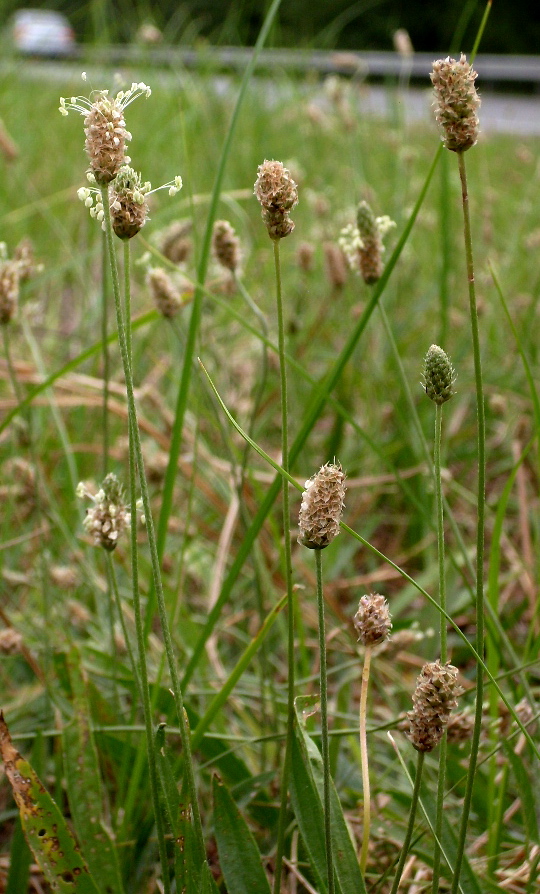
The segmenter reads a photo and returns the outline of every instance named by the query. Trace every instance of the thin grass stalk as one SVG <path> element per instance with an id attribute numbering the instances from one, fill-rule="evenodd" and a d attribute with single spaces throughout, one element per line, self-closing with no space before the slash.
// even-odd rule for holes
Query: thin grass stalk
<path id="1" fill-rule="evenodd" d="M 434 468 L 434 479 L 437 521 L 437 539 L 439 586 L 439 604 L 442 610 L 440 617 L 440 656 L 441 664 L 445 665 L 448 659 L 447 638 L 447 625 L 445 615 L 447 602 L 446 596 L 445 550 L 444 527 L 444 507 L 442 491 L 441 464 L 442 416 L 442 404 L 435 403 Z M 441 855 L 440 843 L 442 835 L 443 815 L 446 775 L 447 743 L 447 735 L 446 730 L 440 744 L 435 834 L 433 869 L 432 894 L 438 894 L 440 873 Z"/>
<path id="2" fill-rule="evenodd" d="M 477 510 L 476 577 L 475 609 L 476 619 L 476 651 L 478 656 L 483 659 L 484 653 L 484 540 L 485 516 L 485 479 L 486 473 L 485 450 L 485 414 L 479 332 L 469 207 L 469 200 L 464 153 L 457 152 L 462 193 L 464 227 L 464 236 L 466 259 L 475 378 L 477 415 L 478 487 Z M 484 683 L 482 668 L 477 663 L 475 717 L 465 795 L 463 804 L 451 894 L 457 894 L 462 864 L 478 755 L 481 729 Z"/>
<path id="3" fill-rule="evenodd" d="M 107 241 L 115 303 L 119 344 L 123 363 L 127 397 L 129 424 L 130 462 L 130 477 L 137 464 L 139 475 L 139 480 L 146 523 L 146 529 L 151 558 L 154 585 L 172 685 L 172 691 L 179 721 L 188 787 L 193 815 L 197 853 L 197 858 L 202 862 L 205 853 L 201 821 L 196 792 L 190 743 L 190 734 L 177 672 L 164 598 L 156 540 L 136 412 L 131 361 L 128 351 L 128 340 L 125 327 L 131 327 L 129 287 L 125 299 L 125 326 L 120 295 L 120 290 L 107 188 L 102 186 L 101 190 L 104 210 Z M 147 741 L 149 756 L 152 755 L 156 803 L 157 810 L 157 776 L 151 722 L 149 697 L 148 693 Z M 145 657 L 145 645 L 144 628 L 137 631 L 138 645 L 141 655 Z M 134 481 L 130 479 L 131 498 L 133 502 L 136 487 Z"/>
<path id="4" fill-rule="evenodd" d="M 295 604 L 292 577 L 289 490 L 287 480 L 282 479 L 283 532 L 284 540 L 285 576 L 287 599 L 288 634 L 287 651 L 288 680 L 287 699 L 287 733 L 281 790 L 274 884 L 274 894 L 280 894 L 282 867 L 285 839 L 289 777 L 292 758 L 292 744 L 294 733 L 295 660 Z M 288 417 L 288 403 L 285 346 L 285 339 L 279 243 L 279 239 L 273 239 L 273 247 L 276 282 L 276 295 L 281 402 L 281 418 L 282 468 L 289 474 Z"/>
<path id="5" fill-rule="evenodd" d="M 129 659 L 133 675 L 137 688 L 140 702 L 143 703 L 143 686 L 139 669 L 139 664 L 133 650 L 127 628 L 121 602 L 118 586 L 117 576 L 112 554 L 111 552 L 106 551 L 107 566 L 112 594 L 114 598 Z M 134 520 L 131 526 L 135 526 Z"/>
<path id="6" fill-rule="evenodd" d="M 175 479 L 182 439 L 183 425 L 191 379 L 191 371 L 194 358 L 202 310 L 204 287 L 211 251 L 212 236 L 223 179 L 243 101 L 257 60 L 267 38 L 273 21 L 282 0 L 273 0 L 265 18 L 251 57 L 241 82 L 231 120 L 223 145 L 212 193 L 201 250 L 201 255 L 197 275 L 197 286 L 194 293 L 193 304 L 187 336 L 183 367 L 178 391 L 170 453 L 163 490 L 161 509 L 158 522 L 158 555 L 162 557 L 166 541 L 169 517 L 171 512 Z"/>
<path id="7" fill-rule="evenodd" d="M 540 752 L 526 727 L 520 720 L 513 705 L 489 670 L 484 661 L 466 635 L 450 615 L 445 611 L 446 621 L 469 650 L 479 666 L 486 674 L 490 682 L 494 687 L 513 718 L 523 733 L 535 756 L 540 760 Z M 393 568 L 403 579 L 408 581 L 427 601 L 441 613 L 441 608 L 438 602 L 412 577 L 403 569 L 357 532 L 341 521 L 340 526 L 341 530 L 349 534 L 381 561 Z M 256 444 L 242 429 L 232 416 L 217 391 L 202 363 L 200 363 L 225 414 L 233 426 L 243 438 L 247 440 L 256 451 L 282 478 L 286 478 L 288 482 L 298 490 L 302 492 L 303 486 L 298 482 Z M 516 665 L 508 674 L 520 673 L 524 670 L 516 660 Z"/>
<path id="8" fill-rule="evenodd" d="M 390 894 L 394 894 L 398 891 L 399 885 L 412 840 L 415 819 L 421 785 L 425 753 L 419 750 L 417 758 L 417 765 L 411 804 L 409 814 L 409 819 L 405 839 L 402 848 L 396 872 Z"/>
<path id="9" fill-rule="evenodd" d="M 109 420 L 109 395 L 110 373 L 110 358 L 108 338 L 108 301 L 107 288 L 108 260 L 106 246 L 106 236 L 103 232 L 102 251 L 102 260 L 101 283 L 102 292 L 101 297 L 102 301 L 101 316 L 102 354 L 103 393 L 102 416 L 103 479 L 105 478 L 109 470 L 110 427 Z"/>
<path id="10" fill-rule="evenodd" d="M 367 741 L 367 700 L 372 652 L 372 646 L 368 645 L 365 647 L 364 662 L 362 671 L 359 716 L 359 734 L 362 780 L 363 794 L 363 818 L 362 843 L 360 857 L 360 869 L 364 875 L 367 864 L 370 833 L 371 812 L 370 807 L 370 786 Z"/>
<path id="11" fill-rule="evenodd" d="M 330 796 L 331 788 L 328 725 L 327 670 L 326 642 L 322 566 L 322 549 L 315 549 L 316 569 L 318 618 L 320 665 L 321 734 L 322 746 L 323 776 L 323 799 L 325 839 L 327 870 L 328 894 L 334 894 L 335 890 L 331 830 Z"/>

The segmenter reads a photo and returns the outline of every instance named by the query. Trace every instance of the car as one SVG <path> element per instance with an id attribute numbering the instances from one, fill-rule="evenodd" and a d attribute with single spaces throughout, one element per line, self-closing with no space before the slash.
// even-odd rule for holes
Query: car
<path id="1" fill-rule="evenodd" d="M 73 54 L 76 46 L 75 34 L 65 16 L 55 11 L 42 9 L 22 9 L 15 12 L 11 19 L 9 29 L 13 45 L 16 50 L 27 55 L 50 57 L 68 56 Z"/>

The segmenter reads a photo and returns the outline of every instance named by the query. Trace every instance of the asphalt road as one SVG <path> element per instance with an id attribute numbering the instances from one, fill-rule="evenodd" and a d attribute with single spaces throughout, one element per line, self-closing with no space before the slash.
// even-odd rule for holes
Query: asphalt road
<path id="1" fill-rule="evenodd" d="M 481 131 L 487 134 L 496 132 L 526 136 L 540 135 L 540 95 L 521 95 L 495 92 L 487 89 L 481 90 L 479 77 L 479 86 L 482 103 L 480 110 Z M 59 94 L 84 93 L 85 87 L 80 78 L 82 62 L 35 61 L 27 59 L 0 63 L 0 77 L 7 77 L 15 71 L 17 78 L 39 82 L 46 81 L 58 84 Z M 413 86 L 397 94 L 397 100 L 402 108 L 405 122 L 409 124 L 421 121 L 429 122 L 433 117 L 431 106 L 432 93 L 428 85 L 424 88 Z M 395 113 L 396 91 L 365 81 L 361 90 L 360 107 L 363 114 L 369 113 L 379 116 L 390 116 Z M 177 87 L 182 78 L 182 73 L 167 71 L 161 67 L 156 69 L 151 79 L 151 86 Z M 269 77 L 257 76 L 254 80 L 254 88 L 266 95 L 270 104 L 275 104 L 275 89 L 285 89 L 283 79 L 279 79 L 279 87 Z M 216 75 L 213 80 L 217 92 L 223 93 L 233 89 L 233 79 L 227 75 Z M 88 83 L 98 84 L 106 66 L 86 67 L 88 71 Z M 137 68 L 132 64 L 119 66 L 128 74 L 127 79 L 137 77 Z M 310 98 L 325 103 L 323 91 L 319 94 L 310 86 Z M 150 80 L 147 64 L 144 68 L 144 76 Z M 109 68 L 106 81 L 111 81 Z"/>

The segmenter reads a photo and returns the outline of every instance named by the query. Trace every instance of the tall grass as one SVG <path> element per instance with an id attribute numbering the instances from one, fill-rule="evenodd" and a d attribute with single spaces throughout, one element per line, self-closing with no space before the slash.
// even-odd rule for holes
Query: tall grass
<path id="1" fill-rule="evenodd" d="M 425 126 L 363 114 L 364 88 L 353 81 L 332 82 L 327 90 L 277 74 L 272 85 L 249 78 L 239 104 L 237 82 L 172 70 L 161 79 L 141 70 L 125 78 L 150 82 L 153 96 L 126 111 L 133 165 L 156 184 L 181 171 L 185 189 L 173 199 L 157 193 L 145 228 L 131 243 L 130 310 L 118 303 L 118 328 L 103 328 L 102 233 L 75 196 L 84 179 L 82 119 L 58 116 L 58 96 L 81 92 L 75 73 L 56 86 L 39 79 L 39 70 L 14 64 L 0 74 L 1 118 L 20 149 L 0 183 L 1 236 L 11 256 L 22 238 L 31 237 L 41 269 L 22 285 L 19 312 L 5 328 L 0 433 L 3 462 L 1 657 L 2 708 L 16 748 L 30 764 L 71 824 L 90 869 L 78 891 L 270 892 L 280 860 L 281 892 L 326 891 L 325 814 L 331 818 L 336 892 L 391 891 L 402 853 L 401 890 L 431 890 L 434 870 L 441 890 L 535 892 L 540 854 L 535 784 L 538 767 L 538 517 L 537 270 L 539 170 L 535 140 L 485 134 L 466 158 L 486 419 L 485 585 L 477 586 L 477 423 L 458 165 L 437 173 L 443 150 L 427 109 Z M 462 719 L 447 744 L 444 785 L 437 792 L 438 751 L 423 757 L 422 773 L 411 779 L 412 748 L 402 730 L 419 669 L 439 656 L 440 580 L 446 584 L 446 656 L 460 671 Z M 154 546 L 151 529 L 136 525 L 113 553 L 115 577 L 84 531 L 72 481 L 74 474 L 97 490 L 106 467 L 130 486 L 134 510 L 143 466 L 148 480 L 145 515 L 158 521 Z M 314 562 L 296 540 L 300 491 L 312 472 L 335 457 L 348 473 L 344 527 L 324 554 L 324 615 Z M 326 275 L 324 243 L 336 241 L 362 198 L 397 222 L 384 256 L 384 275 L 371 290 L 352 272 L 340 289 Z M 358 719 L 363 657 L 352 621 L 360 598 L 373 591 L 389 600 L 394 632 L 371 663 L 366 733 L 371 791 L 371 826 L 365 873 L 360 873 L 362 778 Z M 280 243 L 284 336 L 281 350 L 275 310 L 275 255 L 251 191 L 262 159 L 282 159 L 299 185 L 294 232 Z M 441 334 L 459 375 L 436 444 L 436 493 L 430 456 L 433 409 L 419 384 L 424 354 Z M 16 809 L 3 781 L 1 881 L 9 892 L 37 891 L 44 882 L 21 837 Z M 150 258 L 176 277 L 183 305 L 171 324 L 152 308 L 144 277 Z M 214 217 L 229 218 L 242 242 L 242 270 L 231 279 L 210 257 Z M 160 231 L 177 219 L 190 219 L 192 250 L 179 272 L 161 256 Z M 319 711 L 320 618 L 325 616 L 329 736 L 323 769 Z M 470 719 L 478 673 L 486 685 L 487 710 L 477 712 L 478 755 L 467 789 Z M 279 353 L 287 369 L 289 464 L 283 473 Z M 291 552 L 294 629 L 284 608 L 286 546 Z M 485 594 L 487 652 L 472 645 Z M 103 340 L 108 343 L 107 436 L 103 432 Z M 34 847 L 41 817 L 36 807 L 21 814 Z M 277 499 L 282 485 L 290 501 L 287 543 Z M 87 72 L 91 86 L 114 88 L 113 73 Z M 314 248 L 310 265 L 296 261 L 301 241 Z M 262 345 L 269 355 L 266 386 L 259 389 Z M 262 310 L 269 330 L 247 308 L 245 294 Z M 282 788 L 288 719 L 290 775 Z M 5 760 L 17 765 L 2 731 Z M 117 609 L 111 624 L 109 580 Z M 292 663 L 294 693 L 286 680 Z M 88 855 L 103 848 L 102 862 Z"/>

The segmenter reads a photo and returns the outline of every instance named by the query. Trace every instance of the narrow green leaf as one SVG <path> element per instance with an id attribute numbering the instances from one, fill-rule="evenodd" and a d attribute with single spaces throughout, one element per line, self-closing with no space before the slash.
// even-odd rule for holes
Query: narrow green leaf
<path id="1" fill-rule="evenodd" d="M 229 894 L 270 894 L 270 886 L 262 866 L 260 854 L 254 838 L 238 809 L 226 786 L 215 777 L 213 783 L 214 805 L 214 823 L 220 863 Z"/>
<path id="2" fill-rule="evenodd" d="M 535 788 L 531 783 L 531 779 L 520 757 L 508 743 L 504 743 L 504 750 L 511 765 L 515 780 L 519 790 L 522 812 L 528 839 L 538 844 L 539 839 L 539 834 L 535 802 L 534 796 Z"/>
<path id="3" fill-rule="evenodd" d="M 160 724 L 156 733 L 156 758 L 166 816 L 172 834 L 174 845 L 174 860 L 176 889 L 183 894 L 199 894 L 201 887 L 200 872 L 196 858 L 196 853 L 192 815 L 189 803 L 189 798 L 185 790 L 180 794 L 168 754 L 166 750 L 165 731 L 165 724 Z"/>
<path id="4" fill-rule="evenodd" d="M 67 663 L 72 693 L 72 700 L 74 715 L 72 723 L 63 730 L 62 737 L 66 783 L 73 824 L 78 837 L 84 844 L 90 872 L 104 894 L 124 894 L 118 858 L 113 835 L 104 818 L 104 796 L 97 751 L 89 720 L 91 713 L 79 656 L 74 648 L 67 657 Z"/>
<path id="5" fill-rule="evenodd" d="M 61 894 L 100 894 L 89 872 L 88 867 L 58 807 L 45 789 L 28 761 L 24 760 L 14 747 L 2 713 L 0 711 L 0 749 L 7 776 L 12 788 L 15 800 L 20 812 L 22 826 L 29 845 L 41 869 L 50 885 Z"/>
<path id="6" fill-rule="evenodd" d="M 316 746 L 304 729 L 298 714 L 295 728 L 295 738 L 293 742 L 291 784 L 291 798 L 302 836 L 311 858 L 313 867 L 319 878 L 319 885 L 326 891 L 326 868 L 323 814 L 323 777 L 322 758 Z M 365 894 L 366 890 L 355 849 L 345 819 L 339 798 L 332 783 L 331 790 L 331 816 L 332 838 L 336 877 L 339 891 L 343 894 Z"/>
<path id="7" fill-rule="evenodd" d="M 441 848 L 444 858 L 450 866 L 450 872 L 452 877 L 457 850 L 457 837 L 454 829 L 444 814 L 441 838 Z M 466 855 L 464 854 L 459 887 L 462 894 L 482 894 L 474 871 Z M 425 783 L 421 788 L 420 805 L 432 830 L 436 828 L 436 801 Z M 444 862 L 441 868 L 442 875 L 446 874 Z"/>
<path id="8" fill-rule="evenodd" d="M 19 894 L 28 890 L 30 863 L 31 865 L 32 855 L 25 838 L 23 830 L 20 815 L 16 821 L 13 833 L 10 855 L 10 866 L 5 894 Z"/>

